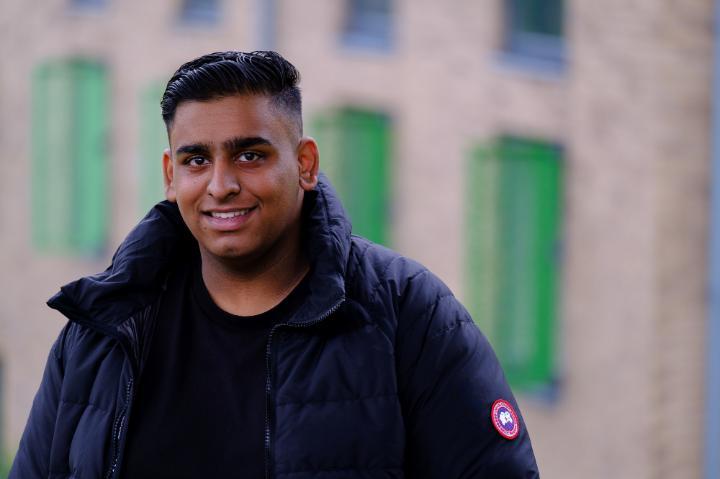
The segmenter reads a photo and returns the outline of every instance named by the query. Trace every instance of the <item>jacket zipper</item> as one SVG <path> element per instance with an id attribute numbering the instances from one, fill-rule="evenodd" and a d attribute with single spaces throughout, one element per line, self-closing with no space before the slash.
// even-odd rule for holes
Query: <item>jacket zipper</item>
<path id="1" fill-rule="evenodd" d="M 128 345 L 121 336 L 118 340 L 123 348 L 127 357 L 130 362 L 130 375 L 125 392 L 125 403 L 122 410 L 118 415 L 114 423 L 112 436 L 113 446 L 113 455 L 110 467 L 106 475 L 106 479 L 113 479 L 118 472 L 120 465 L 120 456 L 124 447 L 124 442 L 122 441 L 123 433 L 127 428 L 129 414 L 133 397 L 133 389 L 135 377 L 141 372 L 142 354 L 140 346 L 141 338 L 137 338 L 138 343 L 134 349 L 132 345 Z M 152 307 L 148 310 L 151 317 L 145 319 L 145 322 L 150 322 L 155 325 L 159 311 L 159 307 Z M 137 352 L 137 356 L 132 353 Z"/>
<path id="2" fill-rule="evenodd" d="M 271 346 L 273 334 L 275 330 L 281 327 L 288 327 L 297 329 L 310 327 L 318 323 L 323 321 L 336 312 L 345 300 L 343 296 L 338 302 L 315 320 L 301 323 L 284 323 L 275 325 L 269 332 L 266 348 L 266 403 L 265 426 L 265 475 L 266 479 L 272 479 L 271 464 L 272 459 L 271 454 L 271 420 L 273 420 L 272 413 L 273 400 L 272 396 L 271 363 Z"/>
<path id="3" fill-rule="evenodd" d="M 125 402 L 122 412 L 118 416 L 115 421 L 112 438 L 113 438 L 113 457 L 110 468 L 106 476 L 107 479 L 112 479 L 117 471 L 119 464 L 120 444 L 120 440 L 126 420 L 132 393 L 132 389 L 134 378 L 131 376 L 126 387 Z"/>

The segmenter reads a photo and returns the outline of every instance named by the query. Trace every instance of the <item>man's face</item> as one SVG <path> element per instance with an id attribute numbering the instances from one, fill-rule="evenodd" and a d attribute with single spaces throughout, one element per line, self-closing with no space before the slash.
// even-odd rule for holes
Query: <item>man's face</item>
<path id="1" fill-rule="evenodd" d="M 285 248 L 297 241 L 303 192 L 313 188 L 317 181 L 317 147 L 312 139 L 300 138 L 295 123 L 280 107 L 273 105 L 270 98 L 262 95 L 237 95 L 210 101 L 187 101 L 178 105 L 169 133 L 170 145 L 163 158 L 167 198 L 177 203 L 184 221 L 198 242 L 204 256 L 208 254 L 220 260 L 255 260 L 272 251 Z"/>

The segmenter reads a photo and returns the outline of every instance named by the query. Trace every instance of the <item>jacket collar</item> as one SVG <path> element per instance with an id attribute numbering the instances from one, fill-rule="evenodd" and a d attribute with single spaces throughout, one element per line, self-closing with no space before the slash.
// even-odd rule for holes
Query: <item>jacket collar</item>
<path id="1" fill-rule="evenodd" d="M 123 322 L 156 301 L 164 288 L 167 276 L 175 262 L 188 257 L 188 248 L 196 248 L 197 244 L 182 220 L 177 205 L 164 201 L 157 204 L 130 233 L 113 256 L 111 265 L 102 273 L 81 278 L 66 285 L 47 302 L 50 307 L 59 311 L 70 319 L 106 331 L 116 330 Z M 312 264 L 309 295 L 300 311 L 288 322 L 298 324 L 314 322 L 342 302 L 345 294 L 345 270 L 349 253 L 351 227 L 336 193 L 323 173 L 315 190 L 306 193 L 303 208 L 303 244 Z"/>
<path id="2" fill-rule="evenodd" d="M 306 192 L 303 208 L 303 245 L 312 265 L 308 296 L 301 309 L 289 322 L 294 324 L 309 323 L 319 320 L 345 299 L 345 275 L 350 249 L 351 226 L 335 190 L 330 184 L 325 175 L 321 174 L 317 187 L 312 191 Z"/>

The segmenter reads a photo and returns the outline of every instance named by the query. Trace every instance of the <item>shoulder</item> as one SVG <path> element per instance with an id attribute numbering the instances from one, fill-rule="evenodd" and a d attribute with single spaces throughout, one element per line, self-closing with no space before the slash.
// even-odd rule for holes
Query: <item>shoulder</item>
<path id="1" fill-rule="evenodd" d="M 69 362 L 86 361 L 93 358 L 98 351 L 111 349 L 113 344 L 117 343 L 116 340 L 89 327 L 74 321 L 68 321 L 61 331 L 51 349 L 51 354 L 65 365 Z"/>
<path id="2" fill-rule="evenodd" d="M 471 321 L 469 315 L 442 280 L 420 263 L 387 248 L 360 237 L 353 236 L 347 268 L 347 277 L 346 286 L 349 297 L 378 308 L 396 322 L 413 323 L 420 321 L 431 321 L 433 331 L 427 331 L 432 334 L 451 327 L 459 321 Z"/>
<path id="3" fill-rule="evenodd" d="M 430 294 L 446 294 L 450 292 L 443 282 L 421 264 L 390 249 L 361 237 L 352 235 L 351 245 L 347 268 L 347 275 L 350 286 L 359 287 L 372 290 L 385 287 L 401 296 L 406 293 L 406 288 L 419 285 Z"/>

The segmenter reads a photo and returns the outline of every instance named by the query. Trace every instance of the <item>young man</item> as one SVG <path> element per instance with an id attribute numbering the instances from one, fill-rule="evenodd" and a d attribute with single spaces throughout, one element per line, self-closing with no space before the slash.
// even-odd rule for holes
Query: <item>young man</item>
<path id="1" fill-rule="evenodd" d="M 70 319 L 53 348 L 10 477 L 15 478 L 79 477 L 86 478 L 400 478 L 530 478 L 538 475 L 528 434 L 510 390 L 490 346 L 448 288 L 422 266 L 354 235 L 336 195 L 324 177 L 318 178 L 318 145 L 303 134 L 297 70 L 274 52 L 226 52 L 207 55 L 181 66 L 169 82 L 161 104 L 171 143 L 163 158 L 167 201 L 157 205 L 129 235 L 105 272 L 68 284 L 48 303 Z"/>

